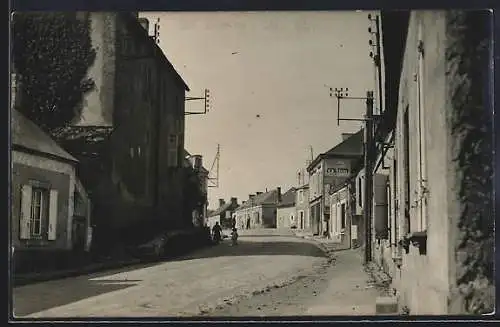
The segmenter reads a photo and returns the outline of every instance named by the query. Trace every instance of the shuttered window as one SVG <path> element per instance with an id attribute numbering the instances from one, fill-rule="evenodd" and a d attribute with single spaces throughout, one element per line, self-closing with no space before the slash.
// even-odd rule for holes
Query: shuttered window
<path id="1" fill-rule="evenodd" d="M 56 190 L 50 190 L 49 214 L 48 231 L 48 240 L 56 240 L 57 238 L 57 227 L 58 205 L 58 191 Z"/>
<path id="2" fill-rule="evenodd" d="M 58 201 L 58 190 L 49 190 L 45 188 L 35 187 L 28 185 L 22 185 L 21 190 L 21 206 L 19 227 L 19 238 L 24 240 L 33 239 L 43 239 L 46 235 L 48 240 L 54 240 L 58 237 L 56 233 L 57 229 Z"/>

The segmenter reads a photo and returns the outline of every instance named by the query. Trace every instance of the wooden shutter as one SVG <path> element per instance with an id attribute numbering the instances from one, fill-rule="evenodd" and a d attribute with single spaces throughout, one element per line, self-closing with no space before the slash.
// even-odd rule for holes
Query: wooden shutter
<path id="1" fill-rule="evenodd" d="M 30 237 L 31 206 L 32 196 L 32 187 L 29 185 L 21 185 L 21 205 L 20 220 L 19 239 L 29 239 Z"/>
<path id="2" fill-rule="evenodd" d="M 48 240 L 56 240 L 57 236 L 56 231 L 57 233 L 57 228 L 58 206 L 58 191 L 53 189 L 54 190 L 50 190 L 49 203 L 49 213 L 48 234 Z"/>

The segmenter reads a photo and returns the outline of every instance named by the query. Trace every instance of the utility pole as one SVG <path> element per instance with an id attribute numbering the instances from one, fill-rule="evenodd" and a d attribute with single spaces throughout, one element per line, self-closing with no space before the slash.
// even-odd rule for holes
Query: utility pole
<path id="1" fill-rule="evenodd" d="M 365 196 L 364 212 L 365 230 L 365 263 L 372 261 L 372 227 L 373 183 L 373 151 L 374 147 L 373 142 L 373 105 L 374 101 L 373 96 L 373 91 L 368 91 L 366 99 L 365 135 L 364 145 L 365 144 L 364 158 L 365 174 L 365 186 L 364 190 Z"/>
<path id="2" fill-rule="evenodd" d="M 370 13 L 368 16 L 369 21 L 374 22 L 376 27 L 374 32 L 370 26 L 367 31 L 372 35 L 375 35 L 375 43 L 370 38 L 369 42 L 369 46 L 375 47 L 375 55 L 371 50 L 369 54 L 373 60 L 376 68 L 377 74 L 378 89 L 379 111 L 378 113 L 381 114 L 384 108 L 383 104 L 382 89 L 382 78 L 381 55 L 381 45 L 380 22 L 379 15 L 375 15 L 374 19 Z"/>

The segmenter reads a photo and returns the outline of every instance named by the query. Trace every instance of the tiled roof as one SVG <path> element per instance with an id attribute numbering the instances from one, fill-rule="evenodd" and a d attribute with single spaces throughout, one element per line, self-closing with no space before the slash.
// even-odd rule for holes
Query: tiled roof
<path id="1" fill-rule="evenodd" d="M 290 189 L 282 195 L 282 200 L 279 204 L 278 207 L 284 207 L 293 206 L 295 205 L 295 201 L 296 189 L 293 187 Z"/>
<path id="2" fill-rule="evenodd" d="M 358 132 L 352 135 L 348 138 L 342 142 L 338 144 L 329 150 L 319 155 L 311 162 L 307 168 L 309 170 L 316 166 L 321 159 L 325 157 L 333 157 L 337 156 L 342 157 L 357 157 L 363 155 L 364 133 L 364 129 L 360 129 Z"/>
<path id="3" fill-rule="evenodd" d="M 323 154 L 328 156 L 333 155 L 338 155 L 349 156 L 347 155 L 359 156 L 363 154 L 363 143 L 364 133 L 362 128 L 361 130 L 347 138 L 346 140 L 338 144 Z"/>
<path id="4" fill-rule="evenodd" d="M 211 217 L 213 216 L 220 215 L 220 214 L 225 212 L 225 211 L 233 209 L 234 210 L 236 210 L 237 206 L 236 208 L 232 208 L 232 203 L 230 202 L 228 203 L 226 203 L 222 206 L 212 211 L 209 216 Z"/>
<path id="5" fill-rule="evenodd" d="M 271 190 L 271 191 L 257 195 L 251 200 L 248 200 L 240 206 L 237 210 L 248 208 L 260 205 L 267 204 L 273 204 L 277 203 L 278 197 L 278 191 L 276 190 Z"/>
<path id="6" fill-rule="evenodd" d="M 11 136 L 13 145 L 21 147 L 41 153 L 43 153 L 58 157 L 67 160 L 76 162 L 79 161 L 58 145 L 54 139 L 53 139 L 39 127 L 16 109 L 11 109 Z"/>

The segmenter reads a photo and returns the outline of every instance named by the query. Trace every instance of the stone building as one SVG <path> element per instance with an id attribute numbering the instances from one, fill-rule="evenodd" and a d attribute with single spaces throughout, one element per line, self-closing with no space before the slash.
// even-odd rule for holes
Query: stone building
<path id="1" fill-rule="evenodd" d="M 134 14 L 126 12 L 115 13 L 93 12 L 80 14 L 82 19 L 91 19 L 91 39 L 97 55 L 88 75 L 95 81 L 95 88 L 86 95 L 80 113 L 75 117 L 73 125 L 57 131 L 56 136 L 66 149 L 82 162 L 80 173 L 83 182 L 89 189 L 93 198 L 97 239 L 106 240 L 116 237 L 126 240 L 144 230 L 155 230 L 162 225 L 169 228 L 180 228 L 191 223 L 191 214 L 182 212 L 184 143 L 184 105 L 185 93 L 189 89 L 157 44 Z"/>
<path id="2" fill-rule="evenodd" d="M 330 219 L 330 210 L 328 193 L 331 188 L 335 188 L 345 183 L 351 176 L 353 166 L 363 154 L 363 129 L 354 134 L 347 134 L 343 137 L 343 141 L 324 153 L 319 155 L 308 165 L 307 170 L 309 174 L 309 208 L 311 229 L 314 235 L 321 235 L 328 236 L 330 229 L 329 223 Z"/>
<path id="3" fill-rule="evenodd" d="M 292 187 L 286 192 L 282 195 L 282 200 L 277 206 L 277 228 L 283 228 L 287 229 L 291 228 L 296 229 L 298 228 L 298 220 L 296 214 L 295 202 L 296 198 L 296 194 L 297 190 Z"/>
<path id="4" fill-rule="evenodd" d="M 223 228 L 232 228 L 233 217 L 235 212 L 239 206 L 237 197 L 232 197 L 228 203 L 223 199 L 219 199 L 218 208 L 211 212 L 208 217 L 210 227 L 214 226 L 215 222 L 219 222 Z"/>
<path id="5" fill-rule="evenodd" d="M 492 312 L 494 308 L 492 184 L 491 111 L 491 96 L 488 92 L 491 60 L 491 16 L 489 12 L 469 11 L 413 11 L 409 12 L 383 12 L 381 16 L 383 35 L 385 82 L 385 107 L 376 130 L 376 142 L 392 144 L 393 148 L 378 152 L 376 173 L 384 175 L 388 182 L 385 189 L 387 218 L 381 220 L 375 211 L 378 203 L 374 200 L 373 258 L 392 278 L 393 287 L 396 291 L 400 309 L 413 314 L 455 314 Z"/>
<path id="6" fill-rule="evenodd" d="M 249 199 L 242 203 L 242 205 L 238 207 L 235 213 L 237 228 L 242 229 L 267 228 L 276 228 L 277 224 L 277 206 L 281 201 L 282 198 L 281 187 L 277 187 L 276 189 L 264 192 L 258 192 L 255 194 L 250 194 Z"/>

